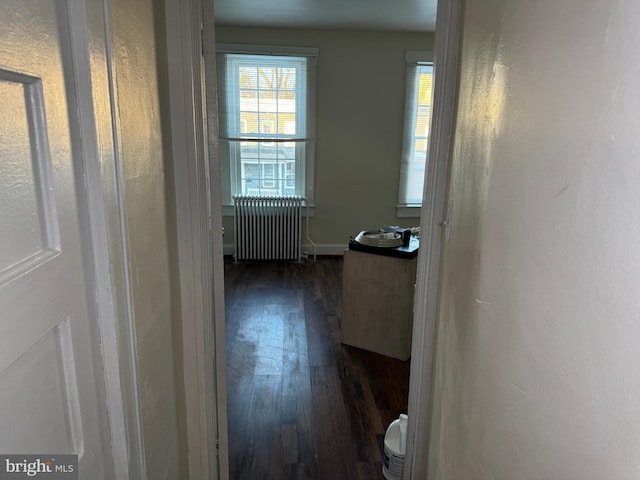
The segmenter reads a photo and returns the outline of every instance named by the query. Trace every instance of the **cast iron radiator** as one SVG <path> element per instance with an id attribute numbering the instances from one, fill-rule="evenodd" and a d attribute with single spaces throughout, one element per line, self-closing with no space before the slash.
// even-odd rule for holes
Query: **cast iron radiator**
<path id="1" fill-rule="evenodd" d="M 239 195 L 233 197 L 234 205 L 235 260 L 301 260 L 301 238 L 302 210 L 305 199 L 299 196 L 278 196 L 270 197 Z"/>

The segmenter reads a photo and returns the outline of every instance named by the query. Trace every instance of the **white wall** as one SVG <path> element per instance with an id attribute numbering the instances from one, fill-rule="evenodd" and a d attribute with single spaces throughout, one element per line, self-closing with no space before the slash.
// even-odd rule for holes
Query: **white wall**
<path id="1" fill-rule="evenodd" d="M 450 189 L 454 207 L 451 241 L 445 245 L 438 331 L 430 473 L 433 480 L 504 479 L 640 479 L 640 53 L 640 2 L 597 0 L 588 1 L 465 0 L 460 95 Z"/>

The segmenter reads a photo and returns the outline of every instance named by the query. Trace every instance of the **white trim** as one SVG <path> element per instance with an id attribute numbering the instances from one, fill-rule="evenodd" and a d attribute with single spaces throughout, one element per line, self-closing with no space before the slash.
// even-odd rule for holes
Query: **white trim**
<path id="1" fill-rule="evenodd" d="M 216 450 L 209 453 L 214 456 L 218 466 L 217 479 L 229 480 L 228 432 L 227 409 L 225 319 L 223 238 L 222 215 L 221 178 L 221 165 L 217 137 L 219 130 L 218 110 L 216 46 L 214 20 L 214 0 L 203 0 L 202 20 L 203 30 L 202 37 L 203 41 L 202 56 L 204 60 L 204 75 L 200 77 L 201 81 L 200 86 L 205 95 L 205 105 L 208 163 L 208 194 L 211 231 L 208 224 L 202 224 L 203 228 L 212 233 L 209 244 L 212 248 L 213 271 L 209 273 L 212 280 L 213 321 L 207 321 L 207 325 L 212 326 L 215 339 L 213 355 L 209 363 L 215 365 L 215 372 L 211 372 L 211 385 L 215 387 L 215 397 L 210 398 L 210 403 L 215 402 L 217 415 Z"/>
<path id="2" fill-rule="evenodd" d="M 224 323 L 224 309 L 218 292 L 222 289 L 221 277 L 214 272 L 222 262 L 221 247 L 218 261 L 216 243 L 222 243 L 212 233 L 210 222 L 216 226 L 216 215 L 210 215 L 209 197 L 217 199 L 217 195 L 209 195 L 209 169 L 204 110 L 204 74 L 201 61 L 203 52 L 201 29 L 204 14 L 206 23 L 205 34 L 213 24 L 212 6 L 208 0 L 203 4 L 197 0 L 169 0 L 165 3 L 169 76 L 169 95 L 172 139 L 180 288 L 181 293 L 182 349 L 188 472 L 190 480 L 228 479 L 225 378 L 224 373 L 224 335 L 220 335 L 219 322 Z"/>
<path id="3" fill-rule="evenodd" d="M 72 54 L 73 80 L 76 88 L 75 97 L 81 139 L 73 141 L 82 151 L 83 164 L 77 178 L 84 191 L 86 229 L 91 247 L 96 300 L 95 306 L 101 346 L 101 363 L 104 370 L 104 392 L 109 425 L 109 436 L 114 478 L 121 480 L 132 478 L 146 480 L 146 469 L 137 377 L 137 357 L 128 272 L 129 258 L 127 249 L 124 213 L 124 196 L 121 183 L 119 155 L 117 149 L 117 128 L 114 112 L 116 95 L 112 77 L 110 30 L 108 24 L 109 13 L 107 1 L 88 3 L 89 16 L 85 3 L 66 2 L 62 7 L 69 23 L 69 38 Z M 93 106 L 94 102 L 106 102 L 111 109 L 108 117 L 96 118 Z"/>
<path id="4" fill-rule="evenodd" d="M 344 251 L 348 249 L 348 244 L 316 244 L 315 246 L 316 254 L 323 256 L 344 256 Z M 303 244 L 302 247 L 303 254 L 306 253 L 308 254 L 309 258 L 311 258 L 313 251 L 313 245 L 309 244 Z"/>
<path id="5" fill-rule="evenodd" d="M 443 218 L 445 218 L 445 208 L 449 163 L 456 109 L 458 82 L 458 61 L 461 14 L 461 0 L 438 1 L 435 54 L 434 87 L 430 143 L 427 161 L 421 221 L 423 232 L 418 259 L 412 342 L 412 365 L 410 377 L 406 460 L 403 480 L 423 480 L 427 478 L 429 459 L 429 443 L 432 409 L 432 383 L 438 304 L 438 295 Z"/>
<path id="6" fill-rule="evenodd" d="M 421 218 L 421 205 L 411 206 L 407 206 L 398 205 L 396 208 L 396 214 L 397 218 Z"/>
<path id="7" fill-rule="evenodd" d="M 129 477 L 146 480 L 146 457 L 142 422 L 141 397 L 139 391 L 137 345 L 130 268 L 130 259 L 127 228 L 124 177 L 118 133 L 119 129 L 119 116 L 117 110 L 117 83 L 114 78 L 112 43 L 110 23 L 111 13 L 109 0 L 102 0 L 101 5 L 101 15 L 105 37 L 104 47 L 110 107 L 111 121 L 109 126 L 111 135 L 113 158 L 112 169 L 106 161 L 103 169 L 105 190 L 107 198 L 117 211 L 117 216 L 111 227 L 112 244 L 114 250 L 111 269 L 115 278 L 113 282 L 114 290 L 120 299 L 119 330 L 122 340 L 120 347 L 123 394 L 128 437 L 129 463 Z"/>
<path id="8" fill-rule="evenodd" d="M 91 85 L 91 71 L 88 47 L 85 2 L 79 2 L 72 8 L 67 1 L 59 4 L 60 14 L 65 17 L 67 28 L 60 33 L 68 38 L 71 54 L 66 60 L 70 64 L 72 76 L 68 81 L 74 83 L 68 98 L 70 112 L 77 113 L 78 131 L 72 130 L 71 139 L 75 156 L 78 160 L 75 165 L 80 220 L 83 231 L 87 233 L 91 251 L 90 259 L 96 302 L 90 305 L 97 321 L 98 333 L 95 339 L 95 362 L 103 371 L 104 386 L 99 383 L 100 395 L 104 397 L 106 406 L 100 405 L 106 412 L 109 428 L 110 453 L 114 477 L 120 479 L 128 478 L 128 456 L 126 446 L 127 440 L 120 383 L 118 347 L 115 335 L 116 327 L 114 300 L 110 292 L 109 249 L 99 164 L 96 157 L 98 149 Z M 67 56 L 64 47 L 61 54 Z"/>
<path id="9" fill-rule="evenodd" d="M 319 55 L 319 49 L 310 47 L 273 46 L 259 45 L 229 44 L 217 43 L 215 50 L 219 53 L 229 53 L 250 54 L 261 55 L 284 56 L 315 57 L 316 59 Z"/>

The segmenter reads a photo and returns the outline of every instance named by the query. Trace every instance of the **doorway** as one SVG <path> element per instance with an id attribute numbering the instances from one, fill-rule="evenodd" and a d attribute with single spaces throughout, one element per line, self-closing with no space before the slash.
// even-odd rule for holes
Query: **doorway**
<path id="1" fill-rule="evenodd" d="M 412 372 L 411 389 L 413 396 L 413 407 L 410 399 L 409 410 L 415 409 L 416 414 L 412 417 L 420 421 L 420 427 L 414 427 L 409 433 L 413 440 L 412 445 L 419 445 L 420 449 L 426 448 L 426 430 L 422 434 L 422 438 L 419 438 L 423 423 L 428 420 L 428 415 L 430 376 L 431 367 L 428 352 L 432 351 L 432 347 L 422 348 L 426 342 L 432 344 L 435 326 L 435 304 L 437 300 L 436 292 L 425 288 L 427 275 L 431 278 L 437 278 L 438 263 L 437 258 L 426 259 L 422 257 L 419 269 L 418 282 L 424 289 L 418 288 L 416 299 L 416 309 L 422 308 L 421 315 L 426 316 L 427 312 L 431 312 L 429 318 L 432 323 L 430 327 L 419 325 L 414 328 L 414 344 L 418 344 L 418 353 L 413 355 L 413 362 L 421 364 L 416 374 Z M 428 212 L 423 208 L 422 225 L 438 225 L 444 219 L 444 186 L 446 182 L 446 168 L 448 156 L 448 143 L 444 141 L 439 141 L 434 157 L 439 161 L 438 167 L 432 166 L 433 178 L 433 183 L 426 188 L 432 188 L 432 197 L 439 200 L 432 203 Z M 429 243 L 439 252 L 440 236 L 440 227 L 430 229 L 438 233 L 437 238 L 429 238 Z M 340 251 L 345 245 L 324 244 L 328 252 L 332 246 Z M 228 232 L 232 232 L 232 224 L 226 222 L 225 227 Z M 233 39 L 225 38 L 224 42 L 233 42 Z M 324 61 L 321 48 L 320 60 Z M 452 104 L 447 103 L 449 110 Z M 436 275 L 432 275 L 434 267 Z M 398 101 L 402 105 L 402 98 Z M 228 249 L 224 253 L 231 253 Z"/>
<path id="2" fill-rule="evenodd" d="M 457 47 L 457 5 L 453 4 L 438 13 L 442 18 L 439 23 L 445 26 L 445 34 L 436 49 L 440 53 L 437 58 L 453 58 L 441 72 L 443 78 L 439 89 L 437 79 L 434 96 L 441 99 L 440 108 L 435 101 L 433 115 L 439 122 L 439 127 L 432 127 L 433 142 L 429 154 L 428 168 L 432 175 L 427 177 L 430 184 L 426 189 L 431 189 L 429 209 L 423 208 L 421 224 L 433 226 L 426 244 L 431 247 L 429 255 L 421 255 L 419 260 L 415 308 L 418 322 L 414 324 L 414 346 L 417 345 L 412 360 L 419 367 L 412 370 L 410 384 L 409 414 L 415 419 L 409 425 L 409 442 L 406 460 L 411 463 L 412 450 L 426 451 L 429 413 L 431 365 L 431 356 L 435 331 L 435 315 L 437 299 L 437 274 L 439 267 L 440 223 L 447 225 L 444 204 L 450 133 L 450 120 L 455 102 L 455 81 L 457 76 L 455 71 Z M 419 472 L 426 466 L 426 455 L 419 455 L 415 460 L 418 466 L 412 469 L 409 478 L 418 478 Z M 211 63 L 214 52 L 210 52 L 208 58 Z M 451 83 L 444 89 L 445 79 Z M 337 245 L 326 245 L 330 247 L 342 248 Z M 427 283 L 427 278 L 432 278 L 431 283 Z"/>

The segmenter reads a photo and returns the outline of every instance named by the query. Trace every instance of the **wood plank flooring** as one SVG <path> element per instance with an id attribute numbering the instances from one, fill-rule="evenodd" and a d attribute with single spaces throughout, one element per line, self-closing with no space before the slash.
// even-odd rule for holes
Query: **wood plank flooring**
<path id="1" fill-rule="evenodd" d="M 268 263 L 235 263 L 230 259 L 225 260 L 226 323 L 230 474 L 233 480 L 340 479 L 382 480 L 382 443 L 387 425 L 407 409 L 409 363 L 340 344 L 342 257 L 319 257 L 317 261 Z"/>

